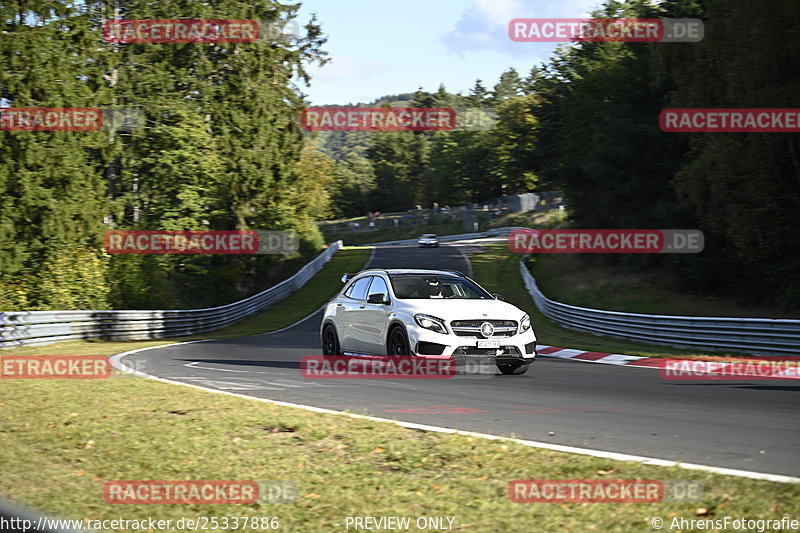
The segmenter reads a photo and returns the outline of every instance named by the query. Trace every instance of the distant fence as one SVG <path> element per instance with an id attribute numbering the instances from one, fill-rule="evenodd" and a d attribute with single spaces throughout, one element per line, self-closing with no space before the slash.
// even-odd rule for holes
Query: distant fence
<path id="1" fill-rule="evenodd" d="M 414 226 L 426 224 L 444 224 L 458 220 L 462 221 L 465 229 L 470 230 L 477 219 L 476 214 L 481 213 L 493 219 L 506 213 L 535 211 L 537 212 L 557 209 L 565 205 L 564 194 L 558 191 L 543 191 L 541 192 L 502 196 L 475 203 L 457 206 L 440 206 L 432 208 L 413 209 L 400 213 L 385 213 L 379 216 L 368 216 L 364 219 L 345 221 L 322 221 L 317 223 L 319 227 L 331 231 L 366 231 L 404 226 Z"/>
<path id="2" fill-rule="evenodd" d="M 488 230 L 484 232 L 469 233 L 443 236 L 437 236 L 439 242 L 452 242 L 480 238 L 503 236 L 508 235 L 512 230 L 519 229 L 530 229 L 521 227 L 502 227 Z M 419 238 L 411 238 L 402 240 L 386 241 L 375 243 L 370 243 L 369 245 L 378 247 L 400 245 L 416 244 Z"/>
<path id="3" fill-rule="evenodd" d="M 91 310 L 59 311 L 22 311 L 0 312 L 0 348 L 49 343 L 68 340 L 96 338 L 110 340 L 141 340 L 194 334 L 222 328 L 267 308 L 282 300 L 307 283 L 342 246 L 342 241 L 337 241 L 288 279 L 266 290 L 242 300 L 213 308 L 186 310 L 121 310 L 113 311 Z"/>
<path id="4" fill-rule="evenodd" d="M 520 260 L 520 274 L 539 311 L 547 317 L 568 328 L 628 339 L 683 348 L 695 348 L 748 353 L 759 355 L 800 356 L 800 320 L 785 319 L 704 317 L 638 314 L 594 309 L 574 306 L 549 299 L 542 293 L 528 269 L 524 257 Z"/>

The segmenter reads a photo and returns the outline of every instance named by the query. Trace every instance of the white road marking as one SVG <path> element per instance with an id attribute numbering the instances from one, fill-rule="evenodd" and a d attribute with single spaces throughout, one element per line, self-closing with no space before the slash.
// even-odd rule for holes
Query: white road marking
<path id="1" fill-rule="evenodd" d="M 467 274 L 469 278 L 473 278 L 473 268 L 470 260 L 467 254 L 463 251 L 461 246 L 455 245 L 457 246 L 449 246 L 456 249 L 462 257 L 467 267 Z"/>
<path id="2" fill-rule="evenodd" d="M 265 383 L 271 385 L 284 387 L 295 388 L 302 388 L 303 386 L 304 385 L 295 384 L 283 381 L 273 382 L 267 381 L 265 381 L 260 383 Z"/>
<path id="3" fill-rule="evenodd" d="M 189 367 L 195 369 L 202 369 L 215 371 L 228 372 L 238 373 L 257 374 L 267 374 L 267 372 L 255 371 L 241 370 L 229 369 L 218 367 L 213 367 L 197 366 L 201 362 L 197 361 L 196 362 L 188 363 L 183 366 Z"/>
<path id="4" fill-rule="evenodd" d="M 246 391 L 247 390 L 285 390 L 282 388 L 268 387 L 259 385 L 234 381 L 223 381 L 203 378 L 192 380 L 217 389 L 238 390 Z"/>

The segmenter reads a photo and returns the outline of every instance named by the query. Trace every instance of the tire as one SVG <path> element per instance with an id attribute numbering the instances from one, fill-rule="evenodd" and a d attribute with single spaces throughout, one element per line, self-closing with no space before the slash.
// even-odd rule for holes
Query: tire
<path id="1" fill-rule="evenodd" d="M 323 330 L 322 337 L 322 351 L 324 356 L 333 356 L 340 355 L 340 346 L 337 333 L 334 326 L 328 323 Z"/>
<path id="2" fill-rule="evenodd" d="M 412 355 L 409 341 L 405 330 L 401 327 L 397 326 L 392 329 L 389 334 L 387 344 L 387 354 L 391 356 L 407 356 Z"/>
<path id="3" fill-rule="evenodd" d="M 522 375 L 526 373 L 528 369 L 531 365 L 531 363 L 505 363 L 499 364 L 497 366 L 501 373 L 505 375 Z"/>

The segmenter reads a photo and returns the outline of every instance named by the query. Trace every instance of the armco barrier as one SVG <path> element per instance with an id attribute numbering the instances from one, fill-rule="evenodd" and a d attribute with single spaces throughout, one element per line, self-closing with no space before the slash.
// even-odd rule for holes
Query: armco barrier
<path id="1" fill-rule="evenodd" d="M 512 230 L 519 229 L 531 229 L 522 227 L 503 227 L 493 229 L 483 232 L 452 235 L 440 236 L 438 238 L 439 242 L 451 242 L 472 239 L 489 237 L 504 236 L 509 234 Z M 386 246 L 401 245 L 416 244 L 418 239 L 414 238 L 401 240 L 387 241 L 368 244 L 372 246 Z"/>
<path id="2" fill-rule="evenodd" d="M 549 318 L 568 328 L 599 334 L 683 348 L 698 348 L 716 351 L 741 352 L 758 355 L 800 356 L 800 320 L 786 319 L 705 317 L 637 314 L 594 309 L 574 306 L 549 299 L 541 292 L 526 265 L 526 256 L 520 262 L 520 272 L 526 287 L 540 312 Z"/>
<path id="3" fill-rule="evenodd" d="M 97 310 L 0 312 L 0 348 L 49 343 L 67 340 L 97 338 L 112 340 L 140 340 L 194 334 L 213 330 L 229 325 L 269 307 L 280 301 L 307 283 L 342 246 L 342 241 L 337 241 L 288 279 L 264 291 L 239 301 L 213 308 L 186 310 L 133 310 L 103 311 Z"/>

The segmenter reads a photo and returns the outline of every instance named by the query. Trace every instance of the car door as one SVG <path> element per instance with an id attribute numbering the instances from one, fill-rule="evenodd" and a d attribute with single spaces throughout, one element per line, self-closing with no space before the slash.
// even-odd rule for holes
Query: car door
<path id="1" fill-rule="evenodd" d="M 366 295 L 373 276 L 364 276 L 353 281 L 337 304 L 337 316 L 339 319 L 337 322 L 337 332 L 339 336 L 340 347 L 343 352 L 347 351 L 358 352 L 362 351 L 361 345 L 359 341 L 363 334 L 360 330 L 359 320 L 359 313 L 365 309 L 366 303 Z"/>
<path id="2" fill-rule="evenodd" d="M 358 311 L 359 330 L 364 333 L 360 339 L 362 346 L 362 351 L 373 354 L 386 354 L 386 348 L 385 344 L 386 336 L 386 327 L 390 306 L 386 304 L 371 303 L 365 302 L 364 308 Z M 383 294 L 387 302 L 389 299 L 389 290 L 385 280 L 380 276 L 373 276 L 371 284 L 367 293 L 367 300 L 370 295 L 379 294 Z"/>

